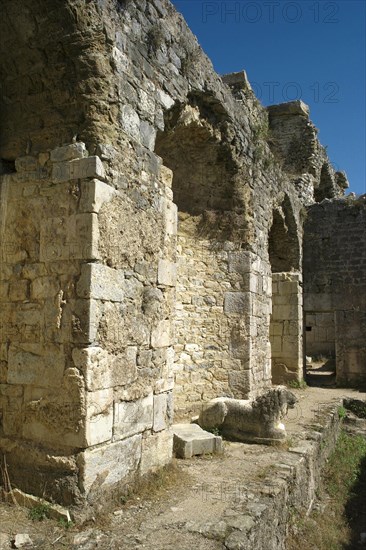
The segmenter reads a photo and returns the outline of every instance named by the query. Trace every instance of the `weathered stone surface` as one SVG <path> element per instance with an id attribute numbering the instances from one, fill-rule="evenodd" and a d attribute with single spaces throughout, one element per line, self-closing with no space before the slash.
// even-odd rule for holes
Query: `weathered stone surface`
<path id="1" fill-rule="evenodd" d="M 201 455 L 213 453 L 218 453 L 222 452 L 222 438 L 205 431 L 196 424 L 176 424 L 172 427 L 174 435 L 174 452 L 177 457 L 186 459 L 196 455 Z"/>
<path id="2" fill-rule="evenodd" d="M 40 232 L 40 262 L 46 262 L 67 261 L 83 259 L 88 260 L 94 260 L 99 258 L 98 245 L 99 234 L 97 216 L 92 213 L 72 215 L 66 219 L 66 224 L 64 218 L 47 218 L 41 221 Z"/>
<path id="3" fill-rule="evenodd" d="M 9 384 L 19 384 L 32 385 L 44 387 L 48 386 L 53 387 L 61 381 L 64 371 L 65 363 L 65 359 L 62 346 L 48 346 L 45 348 L 39 344 L 24 344 L 21 346 L 12 345 L 9 349 L 8 370 L 8 378 L 7 380 Z"/>
<path id="4" fill-rule="evenodd" d="M 80 186 L 81 196 L 80 194 L 79 208 L 80 212 L 90 213 L 98 213 L 105 202 L 109 202 L 115 196 L 116 192 L 112 186 L 97 179 L 90 180 L 83 180 Z"/>
<path id="5" fill-rule="evenodd" d="M 146 397 L 135 401 L 126 402 L 119 402 L 115 403 L 114 418 L 114 439 L 123 439 L 135 434 L 144 432 L 144 431 L 153 427 L 153 413 L 154 399 L 152 393 Z"/>
<path id="6" fill-rule="evenodd" d="M 142 475 L 166 465 L 171 461 L 173 449 L 173 432 L 168 429 L 157 434 L 148 436 L 142 440 L 142 451 L 140 467 L 140 472 Z"/>
<path id="7" fill-rule="evenodd" d="M 103 165 L 98 156 L 83 158 L 74 160 L 67 162 L 54 163 L 52 167 L 52 182 L 57 183 L 72 180 L 90 178 L 97 178 L 103 180 L 105 179 L 105 173 Z"/>
<path id="8" fill-rule="evenodd" d="M 154 406 L 153 415 L 153 431 L 158 432 L 163 430 L 167 428 L 170 423 L 169 410 L 171 411 L 171 399 L 172 395 L 167 393 L 161 393 L 163 394 L 154 395 L 154 399 L 153 408 Z"/>
<path id="9" fill-rule="evenodd" d="M 81 369 L 85 377 L 86 387 L 88 391 L 94 391 L 100 389 L 111 388 L 115 386 L 125 386 L 137 379 L 137 346 L 128 346 L 123 353 L 111 354 L 106 350 L 100 347 L 92 347 L 85 348 L 74 348 L 72 355 L 74 363 L 77 368 Z"/>
<path id="10" fill-rule="evenodd" d="M 167 347 L 171 345 L 171 325 L 169 321 L 161 321 L 156 328 L 152 330 L 151 339 L 151 346 L 156 348 Z"/>
<path id="11" fill-rule="evenodd" d="M 80 159 L 88 156 L 88 152 L 86 150 L 85 143 L 81 142 L 72 144 L 57 148 L 51 151 L 50 156 L 50 160 L 53 162 L 59 162 L 68 161 L 76 159 Z"/>
<path id="12" fill-rule="evenodd" d="M 159 260 L 158 271 L 158 283 L 164 285 L 171 286 L 175 286 L 176 282 L 177 273 L 175 264 L 169 261 L 165 260 Z"/>
<path id="13" fill-rule="evenodd" d="M 91 263 L 93 264 L 83 264 L 80 278 L 77 284 L 77 293 L 80 298 L 92 298 L 100 300 L 106 300 L 114 302 L 122 302 L 125 297 L 124 287 L 125 285 L 125 278 L 123 272 L 110 268 L 101 264 Z"/>
<path id="14" fill-rule="evenodd" d="M 234 86 L 247 91 L 252 89 L 251 88 L 245 69 L 243 71 L 226 74 L 222 77 L 224 83 L 229 85 L 229 87 Z"/>
<path id="15" fill-rule="evenodd" d="M 226 292 L 224 299 L 224 311 L 226 315 L 245 313 L 250 305 L 250 297 L 249 293 L 237 292 Z"/>
<path id="16" fill-rule="evenodd" d="M 309 116 L 309 108 L 302 100 L 296 100 L 298 101 L 293 101 L 276 105 L 272 105 L 267 108 L 269 112 L 270 116 L 301 115 L 307 117 Z"/>
<path id="17" fill-rule="evenodd" d="M 92 446 L 111 440 L 113 435 L 114 415 L 113 390 L 109 388 L 86 393 L 86 409 L 87 413 L 86 420 L 86 441 L 88 446 Z"/>
<path id="18" fill-rule="evenodd" d="M 102 490 L 117 484 L 129 475 L 136 471 L 141 458 L 141 435 L 135 435 L 133 437 L 94 449 L 88 449 L 78 456 L 78 463 L 80 470 L 80 482 L 83 490 L 87 493 L 92 489 L 93 491 Z"/>
<path id="19" fill-rule="evenodd" d="M 5 500 L 11 504 L 14 504 L 14 499 L 19 506 L 22 506 L 30 509 L 35 508 L 41 505 L 47 506 L 48 512 L 48 517 L 57 520 L 62 520 L 67 522 L 71 522 L 71 518 L 70 513 L 67 509 L 53 503 L 51 503 L 45 500 L 26 493 L 16 488 L 13 488 L 11 494 L 7 494 Z M 0 539 L 0 550 L 1 548 L 1 537 Z"/>
<path id="20" fill-rule="evenodd" d="M 15 548 L 29 548 L 33 546 L 33 542 L 31 538 L 28 534 L 16 534 L 14 539 L 13 546 Z"/>

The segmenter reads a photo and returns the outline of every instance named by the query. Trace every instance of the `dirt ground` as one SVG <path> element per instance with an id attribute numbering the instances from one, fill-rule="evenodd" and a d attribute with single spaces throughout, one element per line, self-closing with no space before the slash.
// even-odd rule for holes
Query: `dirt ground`
<path id="1" fill-rule="evenodd" d="M 33 544 L 26 548 L 53 549 L 77 549 L 88 550 L 127 549 L 166 550 L 170 549 L 189 550 L 196 548 L 203 550 L 224 549 L 223 543 L 219 541 L 221 528 L 244 520 L 232 506 L 240 497 L 241 488 L 247 492 L 251 482 L 265 477 L 273 465 L 280 462 L 287 450 L 272 447 L 226 442 L 224 456 L 210 456 L 176 461 L 176 467 L 172 469 L 171 482 L 145 496 L 133 497 L 116 509 L 83 525 L 76 525 L 66 528 L 53 520 L 33 521 L 28 517 L 28 510 L 0 502 L 0 550 L 9 549 L 16 534 L 29 534 Z M 366 394 L 351 390 L 312 387 L 301 390 L 293 390 L 298 398 L 298 403 L 288 414 L 285 424 L 291 443 L 295 443 L 298 436 L 311 424 L 316 422 L 316 415 L 322 404 L 338 402 L 343 395 L 366 399 Z"/>

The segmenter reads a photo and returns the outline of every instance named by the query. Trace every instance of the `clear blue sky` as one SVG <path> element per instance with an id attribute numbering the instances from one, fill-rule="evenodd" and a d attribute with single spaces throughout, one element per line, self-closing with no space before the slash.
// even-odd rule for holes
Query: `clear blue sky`
<path id="1" fill-rule="evenodd" d="M 317 0 L 304 0 L 290 1 L 280 0 L 234 1 L 176 0 L 172 2 L 183 15 L 219 74 L 223 74 L 245 69 L 256 94 L 264 105 L 297 99 L 301 99 L 309 105 L 311 118 L 320 131 L 319 138 L 322 144 L 327 146 L 328 154 L 336 169 L 345 170 L 350 182 L 350 190 L 358 194 L 366 192 L 365 143 L 366 102 L 365 69 L 366 0 L 341 0 L 337 1 Z"/>

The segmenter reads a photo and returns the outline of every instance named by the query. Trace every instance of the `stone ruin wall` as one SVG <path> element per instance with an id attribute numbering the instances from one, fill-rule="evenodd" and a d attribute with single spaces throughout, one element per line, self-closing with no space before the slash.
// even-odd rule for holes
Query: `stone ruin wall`
<path id="1" fill-rule="evenodd" d="M 334 201 L 324 201 L 309 208 L 309 212 L 305 225 L 304 250 L 304 308 L 306 344 L 306 355 L 321 355 L 335 358 L 337 384 L 365 385 L 366 375 L 366 353 L 365 348 L 366 326 L 366 213 L 365 194 L 359 198 L 348 197 Z"/>
<path id="2" fill-rule="evenodd" d="M 135 477 L 169 462 L 172 452 L 171 426 L 174 407 L 178 418 L 190 419 L 208 398 L 224 394 L 240 398 L 253 397 L 273 382 L 302 378 L 301 281 L 302 210 L 320 186 L 325 157 L 303 103 L 279 106 L 275 113 L 261 108 L 242 73 L 220 79 L 181 17 L 168 1 L 136 2 L 104 0 L 83 5 L 69 0 L 58 10 L 51 1 L 4 1 L 0 32 L 4 38 L 0 59 L 2 96 L 0 108 L 1 208 L 1 281 L 0 444 L 12 480 L 20 489 L 68 504 L 101 503 L 100 497 L 123 489 Z M 291 171 L 283 160 L 285 144 L 292 143 L 291 131 L 280 141 L 275 121 L 286 119 L 286 126 L 307 126 L 310 138 L 295 146 Z M 332 171 L 333 194 L 342 192 Z M 303 162 L 296 167 L 296 154 Z"/>

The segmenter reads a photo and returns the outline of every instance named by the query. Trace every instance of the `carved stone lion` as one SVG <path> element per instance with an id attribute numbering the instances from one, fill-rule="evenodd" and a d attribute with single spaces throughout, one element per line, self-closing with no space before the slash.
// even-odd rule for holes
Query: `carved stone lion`
<path id="1" fill-rule="evenodd" d="M 271 389 L 253 400 L 244 400 L 222 397 L 214 399 L 207 404 L 199 416 L 198 423 L 202 428 L 208 430 L 217 429 L 225 438 L 238 441 L 272 445 L 282 443 L 286 436 L 285 428 L 282 421 L 287 413 L 288 408 L 293 408 L 297 400 L 296 396 L 284 386 L 278 386 Z"/>

